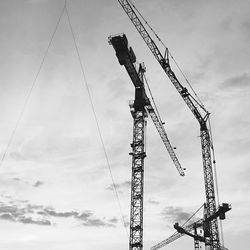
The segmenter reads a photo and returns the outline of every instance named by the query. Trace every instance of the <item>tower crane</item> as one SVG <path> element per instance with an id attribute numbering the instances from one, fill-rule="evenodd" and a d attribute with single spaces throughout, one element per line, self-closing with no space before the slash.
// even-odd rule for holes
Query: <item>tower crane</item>
<path id="1" fill-rule="evenodd" d="M 146 156 L 145 147 L 145 133 L 146 119 L 149 114 L 170 156 L 180 175 L 184 177 L 184 172 L 169 141 L 166 131 L 160 118 L 151 104 L 150 100 L 146 94 L 144 86 L 144 76 L 145 68 L 141 63 L 138 72 L 135 66 L 136 58 L 132 48 L 128 46 L 128 41 L 124 33 L 121 35 L 109 36 L 109 42 L 116 51 L 116 55 L 120 64 L 124 65 L 135 87 L 135 98 L 134 102 L 130 103 L 130 109 L 134 121 L 133 130 L 133 141 L 131 145 L 132 149 L 131 156 L 132 154 L 132 170 L 131 193 L 130 228 L 129 250 L 143 250 L 143 209 L 144 165 L 144 159 Z"/>
<path id="2" fill-rule="evenodd" d="M 188 89 L 181 84 L 172 70 L 170 66 L 169 59 L 169 52 L 167 47 L 165 53 L 164 57 L 162 54 L 137 15 L 135 11 L 135 7 L 132 5 L 130 0 L 117 0 L 137 30 L 152 53 L 178 92 L 181 96 L 184 101 L 197 120 L 200 126 L 200 131 L 201 145 L 203 168 L 204 173 L 205 189 L 207 212 L 208 217 L 212 216 L 216 211 L 216 206 L 215 191 L 212 164 L 211 150 L 212 144 L 209 131 L 207 124 L 209 117 L 210 113 L 189 93 Z M 218 223 L 217 218 L 215 218 L 208 222 L 208 227 L 210 247 L 205 243 L 207 247 L 212 250 L 217 250 L 220 242 L 219 233 Z M 197 107 L 197 105 L 206 113 L 202 115 Z"/>
<path id="3" fill-rule="evenodd" d="M 161 248 L 182 237 L 184 234 L 185 233 L 187 232 L 188 235 L 192 234 L 190 232 L 196 228 L 201 227 L 203 223 L 203 219 L 201 219 L 197 221 L 196 222 L 182 228 L 183 229 L 176 232 L 168 238 L 164 240 L 156 245 L 152 247 L 151 246 L 151 250 L 156 250 Z M 195 232 L 195 250 L 200 248 L 197 248 L 197 241 L 201 240 L 200 236 L 198 236 Z M 176 223 L 175 225 L 176 227 L 178 223 Z"/>
<path id="4" fill-rule="evenodd" d="M 152 247 L 151 246 L 151 250 L 157 250 L 180 238 L 181 237 L 185 234 L 193 238 L 194 238 L 194 244 L 195 250 L 199 250 L 199 242 L 202 242 L 209 246 L 212 244 L 209 237 L 206 237 L 207 234 L 209 234 L 207 226 L 209 221 L 213 220 L 214 218 L 218 217 L 222 220 L 226 219 L 225 218 L 225 213 L 231 210 L 231 206 L 227 203 L 223 203 L 218 209 L 215 214 L 210 217 L 206 217 L 205 215 L 203 219 L 200 219 L 189 225 L 185 226 L 180 226 L 179 223 L 174 223 L 174 227 L 177 231 L 177 232 L 173 234 L 173 235 Z M 198 227 L 202 229 L 204 233 L 204 236 L 198 235 L 197 231 Z M 221 245 L 214 246 L 221 250 L 229 250 L 223 246 L 220 244 Z M 204 212 L 206 215 L 206 207 L 204 203 Z M 192 217 L 194 216 L 193 214 Z"/>

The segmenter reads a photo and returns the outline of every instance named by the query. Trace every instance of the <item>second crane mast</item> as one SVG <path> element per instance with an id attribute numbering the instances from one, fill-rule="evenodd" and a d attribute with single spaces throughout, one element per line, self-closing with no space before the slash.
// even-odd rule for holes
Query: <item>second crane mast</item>
<path id="1" fill-rule="evenodd" d="M 207 210 L 207 217 L 211 216 L 216 212 L 216 208 L 215 189 L 214 184 L 212 164 L 211 153 L 211 140 L 209 132 L 207 125 L 207 121 L 209 117 L 209 113 L 203 108 L 206 112 L 203 117 L 200 112 L 196 106 L 194 102 L 198 103 L 191 95 L 185 87 L 183 87 L 175 75 L 170 66 L 168 58 L 168 50 L 167 53 L 167 58 L 164 57 L 147 31 L 138 17 L 133 8 L 129 0 L 119 0 L 118 1 L 128 16 L 143 39 L 154 56 L 161 66 L 185 102 L 195 117 L 198 121 L 200 126 L 200 132 L 202 155 L 203 166 L 205 186 L 205 190 Z M 220 242 L 219 235 L 218 222 L 216 218 L 208 223 L 208 228 L 210 241 L 210 246 L 206 246 L 213 250 L 219 249 Z"/>

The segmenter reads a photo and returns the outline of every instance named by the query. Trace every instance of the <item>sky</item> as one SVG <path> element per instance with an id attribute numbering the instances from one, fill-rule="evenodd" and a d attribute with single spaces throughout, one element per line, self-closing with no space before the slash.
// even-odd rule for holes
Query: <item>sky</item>
<path id="1" fill-rule="evenodd" d="M 184 178 L 179 176 L 152 122 L 148 118 L 146 142 L 144 209 L 144 248 L 148 249 L 174 233 L 173 223 L 177 222 L 184 223 L 205 201 L 205 196 L 198 123 L 152 55 L 116 0 L 67 0 L 67 7 L 84 71 L 83 77 L 67 16 L 64 11 L 41 68 L 40 66 L 64 5 L 63 0 L 0 0 L 0 7 L 0 110 L 0 152 L 2 160 L 0 166 L 0 248 L 6 250 L 65 250 L 128 249 L 128 228 L 130 204 L 131 156 L 129 156 L 133 122 L 128 103 L 134 98 L 134 88 L 124 68 L 120 66 L 113 49 L 108 43 L 108 36 L 124 32 L 137 57 L 137 62 L 144 62 L 147 70 L 146 75 L 170 140 L 182 165 L 186 169 Z M 250 105 L 250 0 L 235 1 L 231 0 L 212 1 L 194 0 L 134 0 L 133 2 L 168 47 L 177 62 L 211 115 L 211 124 L 216 160 L 219 201 L 229 203 L 232 207 L 222 224 L 225 245 L 229 250 L 248 249 L 250 245 L 248 238 L 250 233 L 250 183 L 249 157 L 250 143 L 249 135 L 250 125 L 249 111 Z M 193 240 L 185 236 L 162 249 L 193 249 Z M 110 165 L 111 176 L 90 101 L 89 90 Z M 183 85 L 188 86 L 171 60 L 172 68 Z M 119 203 L 114 191 L 112 177 L 119 197 Z M 202 212 L 196 216 L 202 218 Z M 164 51 L 159 43 L 160 50 Z"/>

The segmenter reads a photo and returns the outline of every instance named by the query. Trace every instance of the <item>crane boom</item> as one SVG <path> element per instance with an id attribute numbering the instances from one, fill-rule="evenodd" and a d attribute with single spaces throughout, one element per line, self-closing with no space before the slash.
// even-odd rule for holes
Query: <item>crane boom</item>
<path id="1" fill-rule="evenodd" d="M 184 176 L 185 174 L 173 149 L 168 138 L 167 134 L 163 125 L 153 108 L 151 104 L 150 104 L 145 107 L 153 122 L 154 123 L 157 130 L 168 152 L 178 171 L 181 176 Z"/>
<path id="2" fill-rule="evenodd" d="M 138 17 L 130 3 L 130 0 L 118 0 L 121 6 L 124 10 L 145 42 L 152 53 L 161 66 L 164 71 L 187 105 L 195 117 L 198 121 L 200 125 L 200 131 L 201 143 L 202 155 L 205 189 L 206 200 L 207 208 L 207 216 L 209 217 L 215 213 L 216 209 L 215 190 L 214 185 L 212 165 L 211 154 L 211 141 L 208 128 L 206 123 L 209 116 L 209 113 L 203 108 L 206 113 L 203 117 L 192 100 L 195 100 L 191 95 L 186 88 L 182 86 L 172 70 L 169 64 L 169 60 L 164 57 L 147 31 Z M 218 222 L 216 218 L 208 223 L 209 236 L 211 243 L 210 249 L 212 250 L 219 249 L 215 246 L 219 245 L 219 235 Z M 194 102 L 198 103 L 197 101 Z"/>
<path id="3" fill-rule="evenodd" d="M 172 242 L 178 239 L 184 235 L 182 234 L 177 232 L 175 233 L 168 238 L 164 240 L 156 245 L 152 247 L 151 246 L 151 250 L 155 250 L 159 249 Z"/>
<path id="4" fill-rule="evenodd" d="M 138 89 L 138 91 L 146 103 L 145 108 L 147 112 L 150 116 L 163 142 L 172 160 L 180 175 L 184 176 L 185 174 L 177 157 L 171 145 L 164 127 L 158 116 L 155 111 L 150 102 L 150 101 L 145 92 L 144 85 L 140 78 L 134 65 L 136 58 L 133 51 L 131 47 L 128 46 L 128 42 L 124 33 L 120 35 L 110 36 L 109 39 L 110 45 L 111 43 L 116 52 L 116 55 L 120 64 L 125 66 L 126 69 L 136 89 L 141 88 L 140 93 Z"/>
<path id="5" fill-rule="evenodd" d="M 118 0 L 118 1 L 130 19 L 141 36 L 152 53 L 163 69 L 168 76 L 171 81 L 186 103 L 189 108 L 201 125 L 205 122 L 204 118 L 203 118 L 195 105 L 192 101 L 190 97 L 190 94 L 186 88 L 182 86 L 172 70 L 171 69 L 168 61 L 162 54 L 151 37 L 148 32 L 145 28 L 135 12 L 128 0 Z"/>

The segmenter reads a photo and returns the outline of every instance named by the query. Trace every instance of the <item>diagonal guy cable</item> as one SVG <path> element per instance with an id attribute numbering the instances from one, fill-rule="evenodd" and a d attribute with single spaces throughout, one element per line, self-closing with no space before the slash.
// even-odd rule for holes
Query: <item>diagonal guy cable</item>
<path id="1" fill-rule="evenodd" d="M 66 0 L 63 8 L 61 12 L 57 22 L 50 39 L 40 64 L 37 72 L 33 81 L 30 89 L 26 97 L 20 113 L 17 120 L 16 124 L 12 132 L 5 150 L 0 161 L 0 167 L 2 166 L 4 161 L 6 157 L 10 147 L 12 143 L 17 130 L 19 126 L 25 110 L 29 101 L 31 95 L 37 81 L 39 75 L 44 64 L 45 60 L 47 56 L 56 32 L 60 23 L 62 17 L 65 9 L 66 7 Z"/>
<path id="2" fill-rule="evenodd" d="M 76 39 L 71 22 L 69 13 L 67 7 L 67 5 L 65 9 L 67 15 L 70 28 L 74 43 L 74 44 L 78 58 L 80 65 L 81 70 L 86 89 L 89 97 L 89 99 L 94 117 L 96 124 L 98 132 L 98 133 L 102 146 L 106 161 L 108 167 L 112 182 L 113 186 L 114 193 L 118 203 L 120 212 L 121 214 L 121 219 L 126 232 L 128 238 L 128 232 L 126 227 L 126 223 L 122 213 L 121 204 L 116 186 L 114 179 L 114 177 L 112 173 L 111 166 L 107 152 L 105 145 L 100 127 L 97 116 L 92 98 L 89 87 L 86 77 L 83 65 L 78 46 L 77 45 Z"/>

